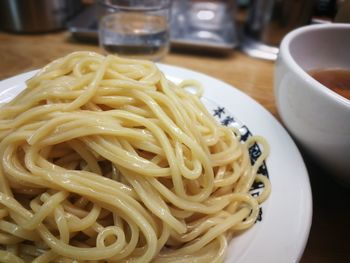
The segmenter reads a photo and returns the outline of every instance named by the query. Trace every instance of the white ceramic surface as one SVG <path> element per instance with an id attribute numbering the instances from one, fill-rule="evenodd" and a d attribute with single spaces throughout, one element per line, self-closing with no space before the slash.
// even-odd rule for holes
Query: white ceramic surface
<path id="1" fill-rule="evenodd" d="M 271 148 L 271 152 L 266 163 L 272 186 L 272 192 L 269 198 L 263 205 L 262 220 L 257 222 L 252 228 L 230 242 L 229 249 L 225 263 L 233 262 L 246 263 L 258 262 L 263 263 L 291 263 L 298 262 L 306 245 L 310 228 L 312 216 L 312 198 L 308 175 L 304 163 L 298 150 L 292 139 L 285 130 L 271 114 L 255 101 L 237 89 L 223 82 L 203 74 L 185 69 L 166 65 L 159 65 L 162 71 L 166 73 L 167 77 L 175 82 L 190 78 L 198 80 L 204 84 L 206 104 L 222 106 L 241 123 L 247 126 L 252 133 L 261 135 L 267 139 Z M 0 82 L 0 102 L 8 101 L 24 88 L 24 81 L 35 73 L 29 72 Z"/>
<path id="2" fill-rule="evenodd" d="M 327 88 L 307 74 L 310 69 L 335 68 L 350 69 L 350 24 L 326 24 L 308 26 L 297 29 L 288 34 L 282 41 L 275 71 L 275 93 L 278 110 L 283 121 L 287 128 L 305 150 L 309 153 L 338 179 L 344 182 L 350 183 L 350 101 Z"/>

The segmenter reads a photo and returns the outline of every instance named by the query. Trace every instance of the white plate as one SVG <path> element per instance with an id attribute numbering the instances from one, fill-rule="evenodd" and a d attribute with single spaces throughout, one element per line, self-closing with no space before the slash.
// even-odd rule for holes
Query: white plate
<path id="1" fill-rule="evenodd" d="M 168 65 L 160 64 L 160 69 L 173 81 L 177 82 L 183 79 L 195 79 L 200 81 L 204 86 L 205 91 L 206 105 L 213 108 L 217 106 L 224 107 L 227 115 L 233 113 L 234 118 L 248 127 L 251 133 L 263 136 L 269 143 L 271 151 L 266 163 L 269 176 L 272 186 L 272 192 L 269 198 L 263 205 L 262 220 L 257 222 L 254 227 L 238 237 L 234 238 L 230 244 L 227 257 L 225 262 L 232 262 L 249 263 L 253 262 L 268 263 L 286 263 L 299 261 L 307 241 L 312 219 L 312 198 L 308 175 L 302 158 L 294 142 L 282 126 L 270 113 L 254 100 L 237 89 L 221 81 L 200 73 Z M 0 82 L 0 102 L 6 102 L 10 100 L 24 88 L 24 81 L 34 75 L 34 70 L 5 80 Z"/>

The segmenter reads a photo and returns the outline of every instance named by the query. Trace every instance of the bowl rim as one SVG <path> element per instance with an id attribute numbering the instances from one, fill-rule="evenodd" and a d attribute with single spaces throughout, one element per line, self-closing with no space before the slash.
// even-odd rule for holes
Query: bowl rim
<path id="1" fill-rule="evenodd" d="M 288 33 L 283 39 L 280 46 L 279 58 L 284 56 L 286 63 L 294 73 L 298 75 L 308 83 L 315 92 L 319 92 L 323 95 L 330 98 L 333 102 L 339 103 L 350 109 L 350 100 L 333 91 L 322 84 L 309 75 L 295 60 L 290 52 L 290 45 L 293 40 L 298 36 L 307 32 L 314 31 L 319 31 L 335 29 L 342 29 L 346 31 L 350 34 L 350 24 L 340 23 L 329 23 L 325 24 L 308 25 L 300 27 Z"/>

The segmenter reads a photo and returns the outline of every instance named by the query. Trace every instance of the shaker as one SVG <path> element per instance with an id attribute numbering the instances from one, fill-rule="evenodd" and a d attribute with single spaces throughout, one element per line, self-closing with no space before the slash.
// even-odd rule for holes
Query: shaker
<path id="1" fill-rule="evenodd" d="M 243 29 L 243 36 L 242 50 L 251 56 L 271 60 L 275 60 L 277 56 L 279 43 L 288 32 L 298 27 L 309 24 L 312 16 L 315 2 L 315 0 L 252 0 L 248 12 L 248 16 Z"/>

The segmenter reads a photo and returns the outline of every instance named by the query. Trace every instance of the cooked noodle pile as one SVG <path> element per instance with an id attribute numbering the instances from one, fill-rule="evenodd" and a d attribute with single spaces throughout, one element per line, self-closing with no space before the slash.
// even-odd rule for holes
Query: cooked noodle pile
<path id="1" fill-rule="evenodd" d="M 153 62 L 132 60 L 86 52 L 77 52 L 52 62 L 27 82 L 25 90 L 9 103 L 0 108 L 0 262 L 223 262 L 228 242 L 234 234 L 251 227 L 258 216 L 259 204 L 267 198 L 270 188 L 269 180 L 256 172 L 268 153 L 268 146 L 262 137 L 253 137 L 241 144 L 238 132 L 218 124 L 208 112 L 200 101 L 200 87 L 195 94 L 185 90 L 189 82 L 176 85 L 168 80 Z M 264 152 L 252 166 L 247 148 L 257 142 Z M 265 186 L 261 195 L 253 198 L 248 192 L 254 182 L 262 182 Z"/>

